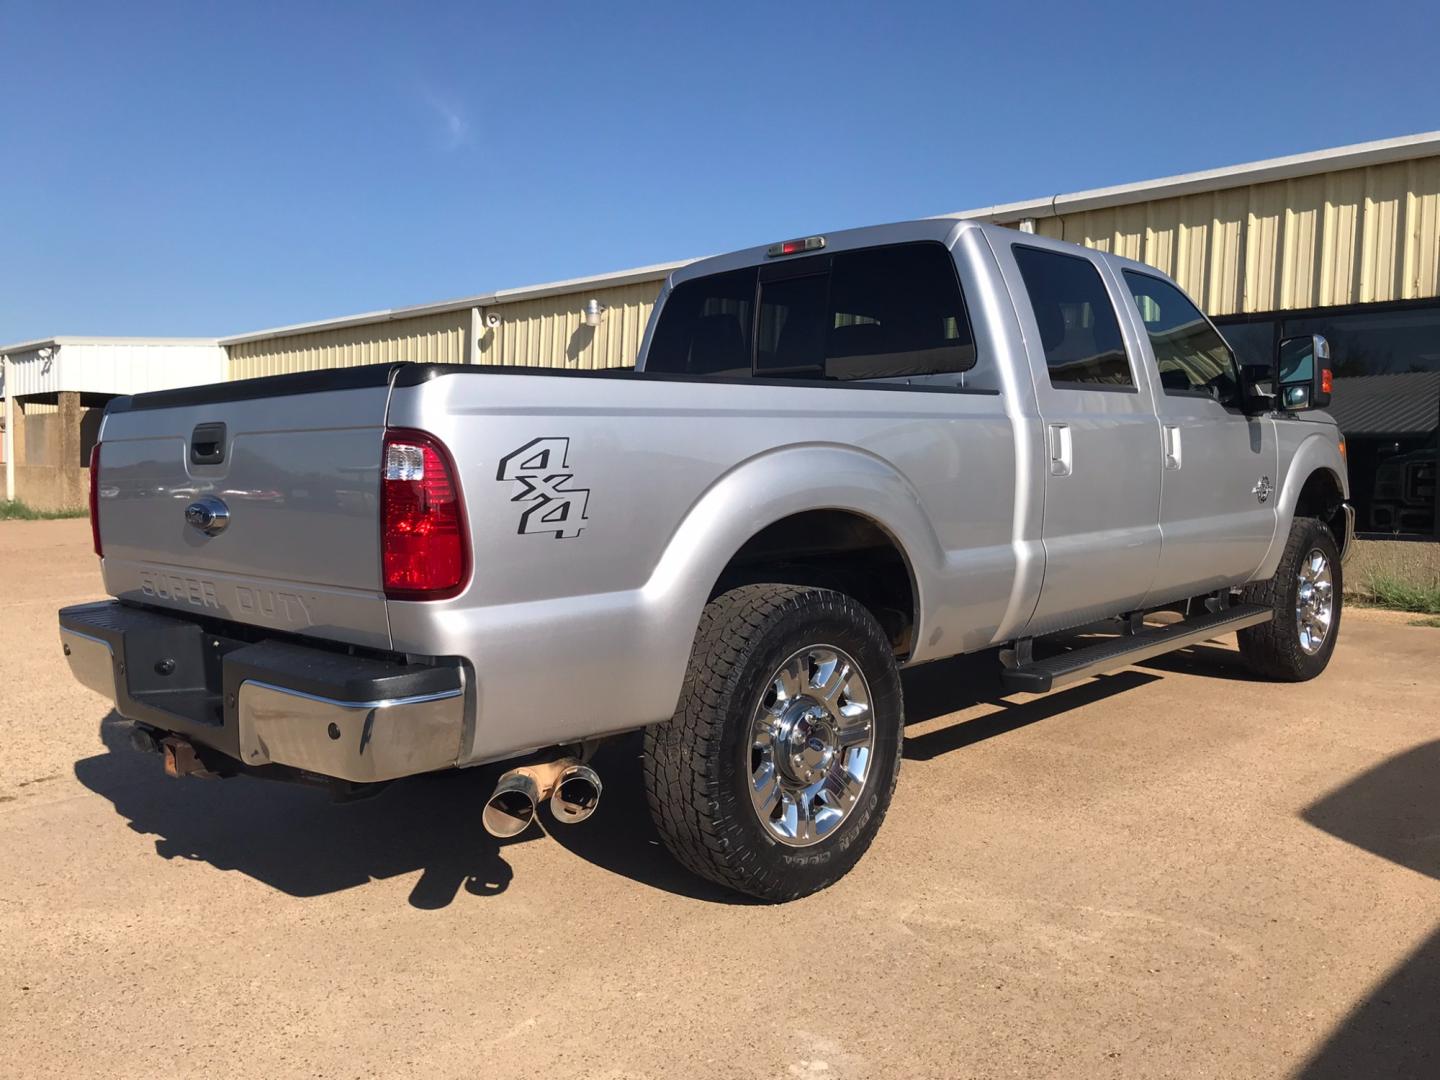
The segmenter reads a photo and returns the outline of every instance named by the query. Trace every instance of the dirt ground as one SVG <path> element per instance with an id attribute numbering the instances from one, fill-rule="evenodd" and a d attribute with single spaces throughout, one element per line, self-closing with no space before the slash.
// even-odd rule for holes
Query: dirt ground
<path id="1" fill-rule="evenodd" d="M 934 664 L 906 676 L 909 722 L 900 789 L 876 844 L 853 875 L 825 893 L 781 908 L 748 904 L 685 876 L 658 845 L 640 794 L 635 744 L 617 745 L 598 761 L 608 788 L 599 813 L 584 825 L 497 845 L 478 825 L 490 777 L 473 771 L 397 784 L 370 802 L 336 806 L 321 792 L 251 781 L 167 781 L 156 758 L 134 752 L 107 706 L 70 680 L 55 635 L 55 608 L 101 594 L 85 521 L 0 523 L 0 1076 L 128 1076 L 803 1077 L 1440 1077 L 1440 632 L 1385 613 L 1349 611 L 1330 672 L 1303 687 L 1250 682 L 1229 643 L 1206 645 L 1042 699 L 1001 699 L 989 659 Z"/>

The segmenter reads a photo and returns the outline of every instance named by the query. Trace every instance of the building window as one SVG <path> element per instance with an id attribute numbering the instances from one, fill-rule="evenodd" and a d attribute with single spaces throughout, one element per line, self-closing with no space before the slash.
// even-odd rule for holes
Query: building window
<path id="1" fill-rule="evenodd" d="M 1437 505 L 1437 459 L 1440 453 L 1440 300 L 1415 303 L 1368 305 L 1215 319 L 1250 373 L 1267 373 L 1276 343 L 1283 337 L 1320 333 L 1330 341 L 1335 381 L 1330 411 L 1346 436 L 1349 474 L 1359 534 L 1372 537 L 1440 538 L 1440 509 Z"/>

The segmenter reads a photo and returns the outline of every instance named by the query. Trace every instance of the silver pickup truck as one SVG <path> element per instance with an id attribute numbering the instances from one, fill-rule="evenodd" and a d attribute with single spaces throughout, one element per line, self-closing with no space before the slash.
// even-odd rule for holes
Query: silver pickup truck
<path id="1" fill-rule="evenodd" d="M 994 226 L 939 219 L 807 237 L 687 265 L 667 281 L 633 372 L 404 364 L 319 372 L 142 395 L 110 403 L 91 472 L 95 543 L 110 601 L 60 611 L 61 644 L 77 679 L 106 696 L 171 775 L 254 775 L 325 784 L 351 794 L 409 774 L 507 761 L 479 822 L 500 837 L 525 831 L 546 803 L 556 823 L 587 818 L 601 794 L 591 755 L 604 737 L 644 728 L 647 794 L 660 835 L 683 864 L 725 886 L 774 901 L 802 896 L 838 880 L 872 843 L 897 782 L 904 718 L 899 668 L 994 649 L 1008 692 L 1037 693 L 1236 630 L 1244 662 L 1267 679 L 1308 680 L 1326 668 L 1340 629 L 1342 560 L 1352 529 L 1343 441 L 1326 413 L 1331 377 L 1323 338 L 1286 339 L 1268 371 L 1243 371 L 1219 332 L 1171 280 L 1143 264 Z"/>

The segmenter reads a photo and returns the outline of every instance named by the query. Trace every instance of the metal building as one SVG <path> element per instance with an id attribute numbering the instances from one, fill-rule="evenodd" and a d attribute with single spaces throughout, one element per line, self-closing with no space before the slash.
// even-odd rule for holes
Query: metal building
<path id="1" fill-rule="evenodd" d="M 454 300 L 273 329 L 219 339 L 229 356 L 229 378 L 240 379 L 290 372 L 406 360 L 427 362 L 546 366 L 592 369 L 633 365 L 649 314 L 667 273 L 684 263 L 669 263 L 601 276 L 505 290 Z M 587 322 L 586 306 L 595 301 L 595 312 Z"/>
<path id="2" fill-rule="evenodd" d="M 105 403 L 114 396 L 225 380 L 226 354 L 214 339 L 163 339 L 60 337 L 0 347 L 0 397 L 4 397 L 0 458 L 4 463 L 6 499 L 19 498 L 39 510 L 84 507 L 88 484 L 88 463 Z"/>
<path id="3" fill-rule="evenodd" d="M 1337 378 L 1333 410 L 1347 434 L 1361 533 L 1398 539 L 1440 538 L 1436 468 L 1440 389 L 1440 131 L 1135 183 L 964 211 L 948 216 L 985 220 L 1130 256 L 1171 273 L 1215 319 L 1247 364 L 1266 364 L 1281 336 L 1320 331 L 1332 340 Z M 398 360 L 596 368 L 633 365 L 646 321 L 666 274 L 681 262 L 221 338 L 226 379 Z M 187 369 L 195 381 L 216 377 L 202 365 Z"/>

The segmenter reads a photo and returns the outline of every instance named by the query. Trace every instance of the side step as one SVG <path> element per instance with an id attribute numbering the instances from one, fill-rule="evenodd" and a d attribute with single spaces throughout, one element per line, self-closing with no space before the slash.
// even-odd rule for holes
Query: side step
<path id="1" fill-rule="evenodd" d="M 1220 611 L 1191 617 L 1167 626 L 1150 627 L 1041 660 L 1033 660 L 1015 667 L 1007 667 L 1002 673 L 1002 683 L 1006 692 L 1045 693 L 1087 678 L 1123 668 L 1153 657 L 1238 630 L 1269 621 L 1273 614 L 1271 608 L 1253 604 L 1236 604 Z"/>

